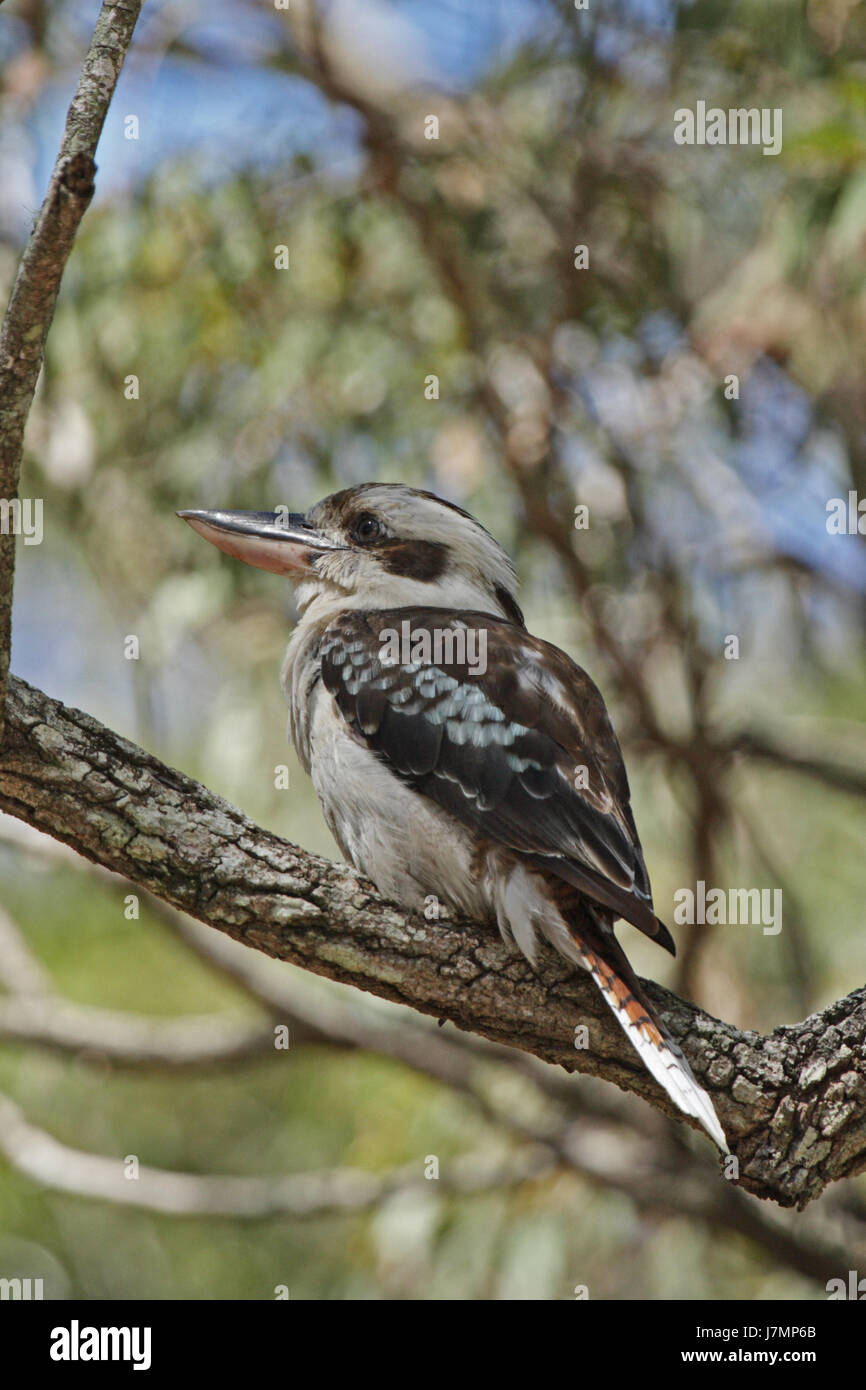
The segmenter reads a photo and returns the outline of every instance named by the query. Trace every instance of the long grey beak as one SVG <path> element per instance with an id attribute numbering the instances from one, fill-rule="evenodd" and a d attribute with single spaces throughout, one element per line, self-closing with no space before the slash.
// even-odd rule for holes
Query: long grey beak
<path id="1" fill-rule="evenodd" d="M 325 552 L 344 548 L 327 538 L 307 521 L 303 515 L 280 512 L 182 510 L 177 512 L 192 528 L 222 551 L 253 566 L 280 574 L 295 575 L 310 571 L 317 556 Z"/>

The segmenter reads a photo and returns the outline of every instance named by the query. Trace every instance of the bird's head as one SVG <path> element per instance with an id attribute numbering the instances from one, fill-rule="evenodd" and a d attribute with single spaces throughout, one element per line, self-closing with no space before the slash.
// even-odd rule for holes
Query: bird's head
<path id="1" fill-rule="evenodd" d="M 522 625 L 522 616 L 515 597 L 517 584 L 514 568 L 507 554 L 483 526 L 462 509 L 431 494 L 402 485 L 374 483 L 357 486 L 328 496 L 306 512 L 183 511 L 178 514 L 217 548 L 252 565 L 286 576 L 295 585 L 299 609 L 324 615 L 338 608 L 380 609 L 416 606 L 468 609 L 491 613 Z"/>

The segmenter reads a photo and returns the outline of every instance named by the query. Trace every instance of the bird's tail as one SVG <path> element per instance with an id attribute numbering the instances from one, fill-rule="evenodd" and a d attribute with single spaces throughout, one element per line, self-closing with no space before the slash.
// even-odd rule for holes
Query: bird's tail
<path id="1" fill-rule="evenodd" d="M 616 970 L 584 938 L 577 941 L 583 964 L 591 974 L 606 1001 L 649 1071 L 664 1089 L 683 1113 L 698 1120 L 723 1152 L 729 1152 L 728 1145 L 710 1097 L 697 1081 L 679 1047 L 655 1017 L 647 998 L 623 956 L 622 964 Z"/>

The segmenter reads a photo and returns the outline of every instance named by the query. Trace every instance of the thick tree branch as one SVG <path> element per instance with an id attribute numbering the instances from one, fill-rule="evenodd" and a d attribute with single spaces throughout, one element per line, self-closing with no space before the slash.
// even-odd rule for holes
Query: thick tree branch
<path id="1" fill-rule="evenodd" d="M 94 192 L 96 148 L 141 8 L 142 0 L 103 4 L 67 118 L 62 143 L 45 198 L 23 254 L 0 336 L 0 501 L 11 503 L 18 495 L 24 431 L 42 363 L 46 338 L 53 316 L 61 279 L 79 226 Z M 0 528 L 0 735 L 9 665 L 16 534 L 5 509 Z"/>
<path id="2" fill-rule="evenodd" d="M 488 928 L 470 923 L 423 921 L 388 903 L 352 871 L 306 853 L 256 826 L 241 812 L 80 712 L 69 709 L 18 680 L 10 681 L 6 738 L 0 759 L 0 808 L 53 835 L 89 858 L 234 938 L 277 958 L 455 1023 L 459 1027 L 562 1066 L 611 1080 L 672 1115 L 670 1103 L 639 1063 L 590 982 L 549 958 L 537 975 Z M 866 990 L 858 991 L 803 1022 L 763 1038 L 712 1018 L 654 984 L 648 989 L 708 1090 L 739 1158 L 741 1186 L 783 1204 L 804 1206 L 830 1182 L 866 1168 Z M 574 1029 L 587 1024 L 589 1045 L 576 1051 Z"/>

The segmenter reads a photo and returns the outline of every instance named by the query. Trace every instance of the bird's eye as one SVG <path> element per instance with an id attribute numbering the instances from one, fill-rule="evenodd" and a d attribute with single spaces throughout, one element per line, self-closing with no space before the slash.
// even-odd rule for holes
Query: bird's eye
<path id="1" fill-rule="evenodd" d="M 379 520 L 371 514 L 364 514 L 355 522 L 352 533 L 353 539 L 362 544 L 369 544 L 376 540 L 382 534 L 383 528 Z"/>

